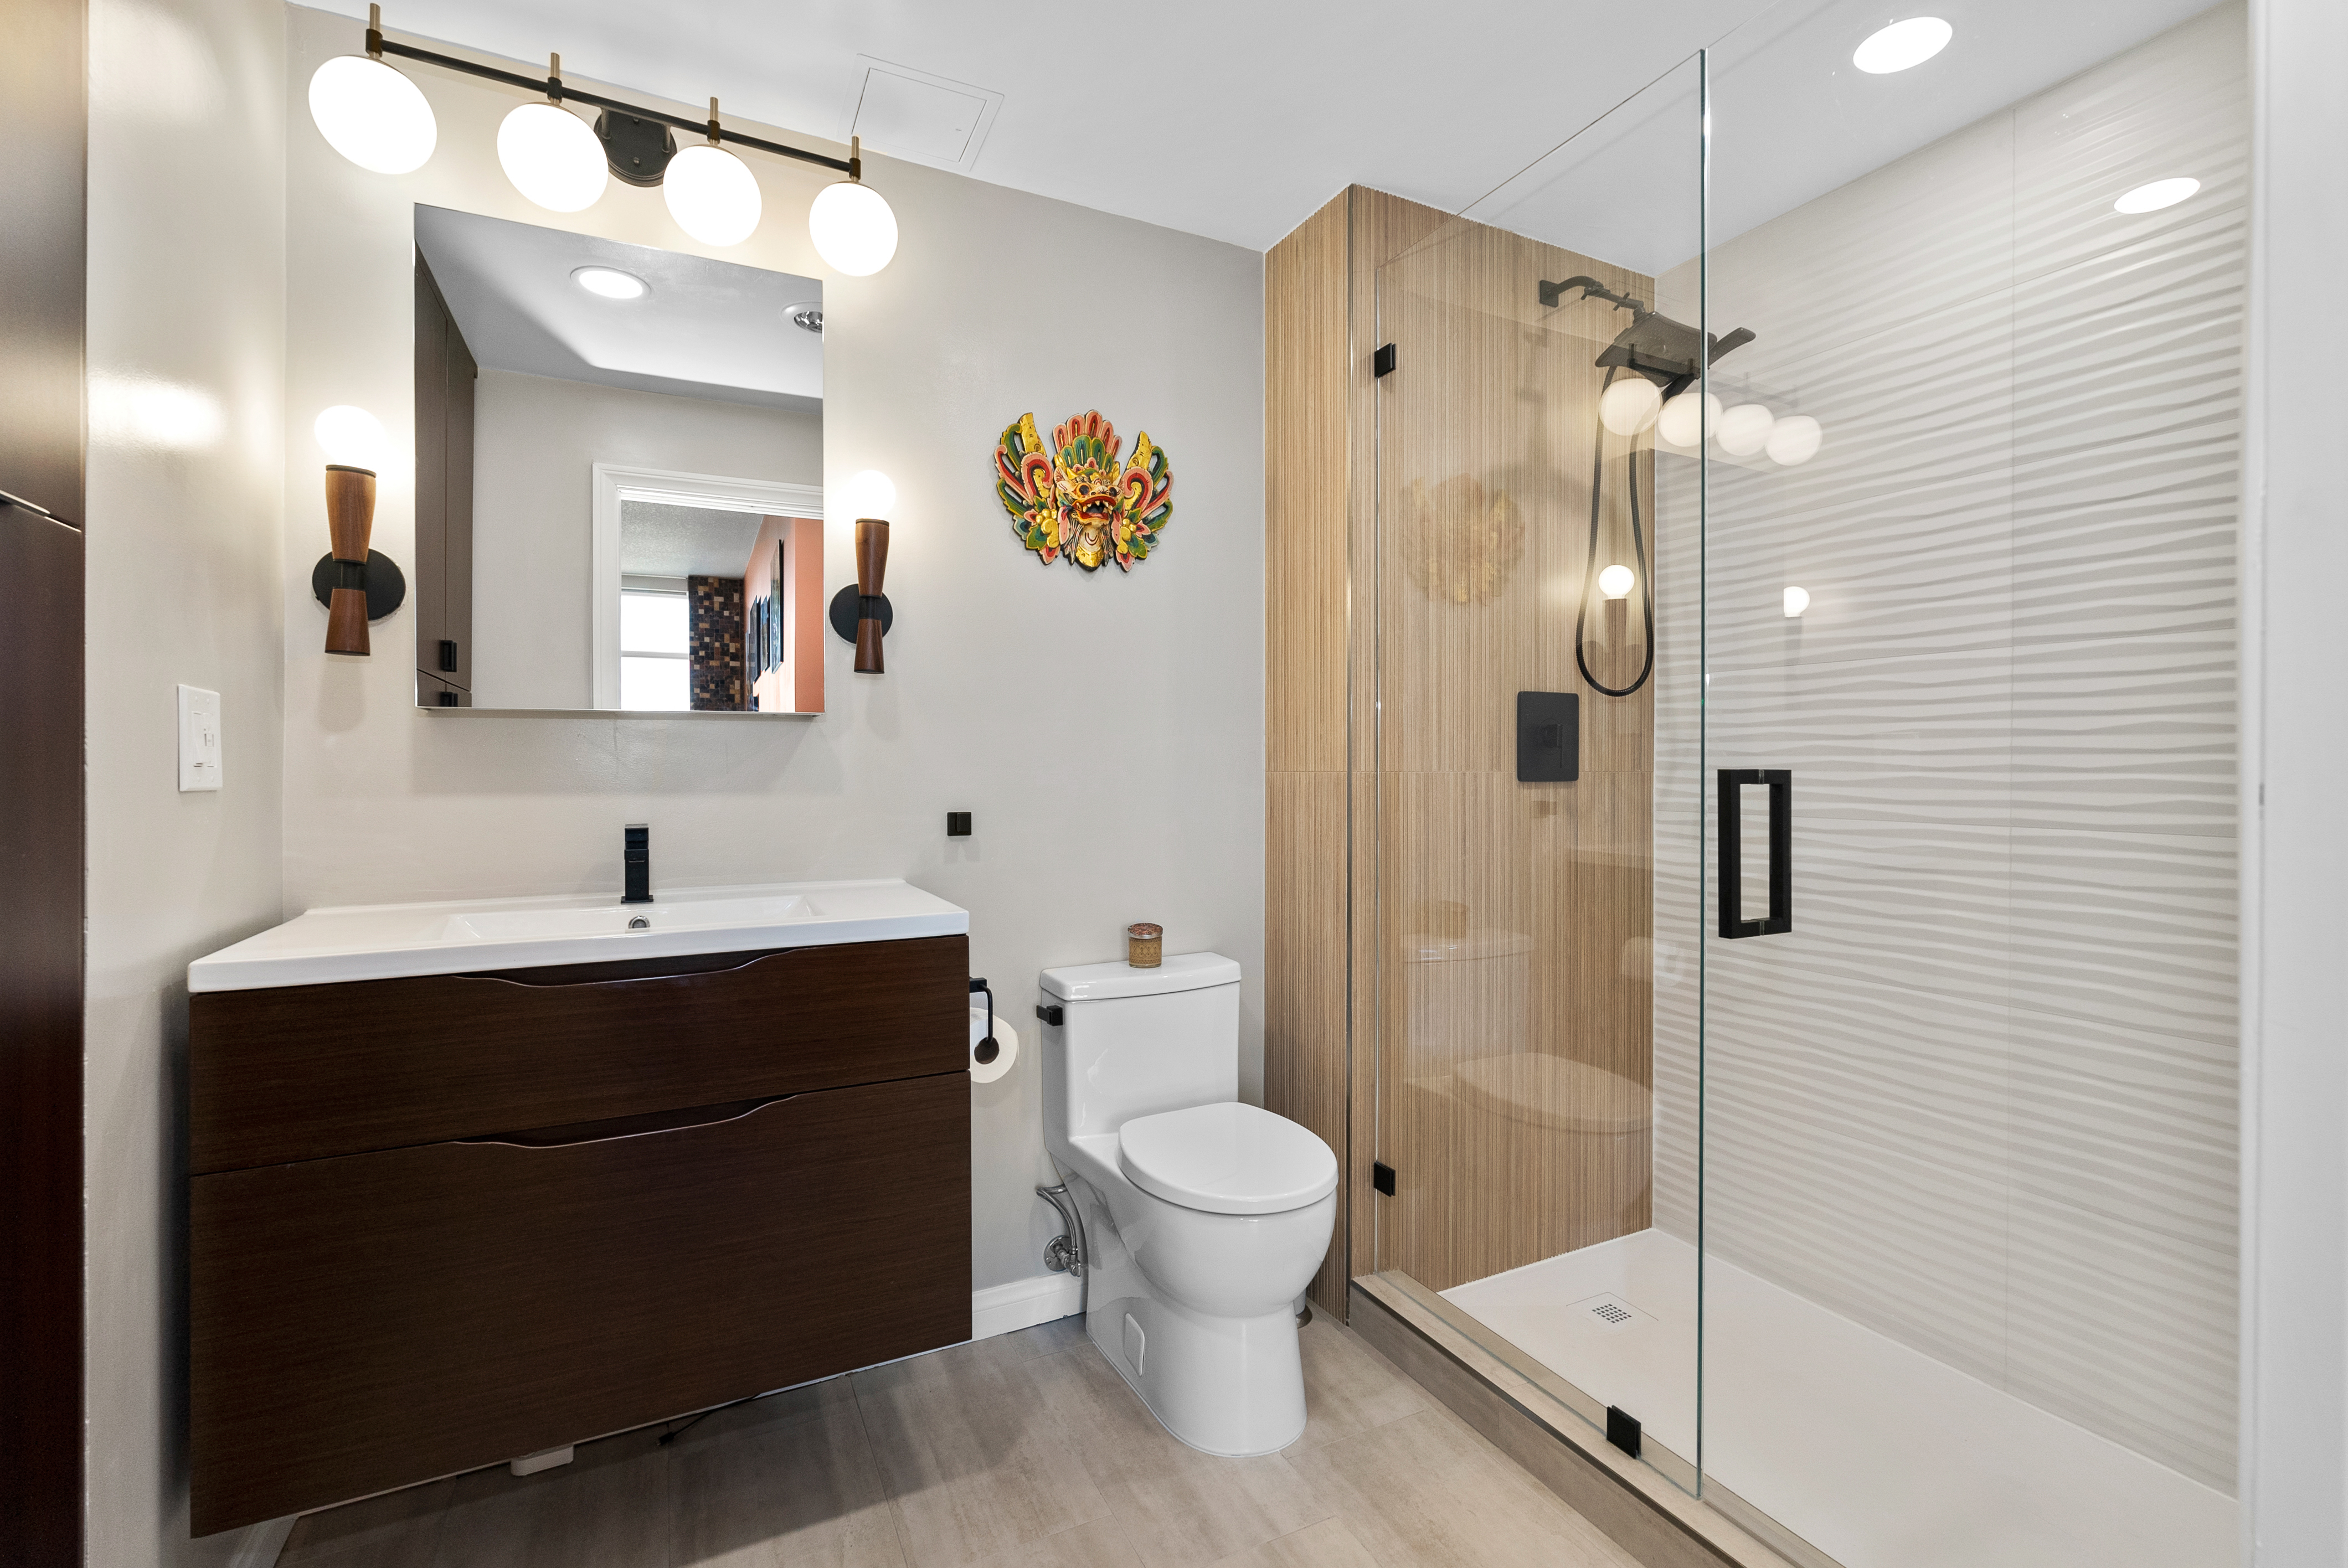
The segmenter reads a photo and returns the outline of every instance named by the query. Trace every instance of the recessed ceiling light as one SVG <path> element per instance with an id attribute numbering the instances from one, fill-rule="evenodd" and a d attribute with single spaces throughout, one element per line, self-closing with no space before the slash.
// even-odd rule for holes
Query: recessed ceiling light
<path id="1" fill-rule="evenodd" d="M 786 307 L 784 313 L 787 319 L 800 329 L 819 335 L 822 334 L 824 328 L 823 310 L 819 303 L 800 303 Z"/>
<path id="2" fill-rule="evenodd" d="M 2199 188 L 2199 180 L 2189 177 L 2175 177 L 2156 180 L 2132 189 L 2116 199 L 2114 204 L 2115 210 L 2124 214 L 2138 214 L 2155 211 L 2180 203 L 2194 195 Z"/>
<path id="3" fill-rule="evenodd" d="M 1941 18 L 1925 16 L 1908 19 L 1885 26 L 1864 40 L 1853 54 L 1852 63 L 1859 70 L 1870 74 L 1890 74 L 1907 70 L 1933 57 L 1948 45 L 1954 32 L 1950 24 Z"/>
<path id="4" fill-rule="evenodd" d="M 614 300 L 632 300 L 643 297 L 649 292 L 647 284 L 639 277 L 620 270 L 599 266 L 585 266 L 574 270 L 572 274 L 575 282 L 584 290 L 600 297 Z"/>

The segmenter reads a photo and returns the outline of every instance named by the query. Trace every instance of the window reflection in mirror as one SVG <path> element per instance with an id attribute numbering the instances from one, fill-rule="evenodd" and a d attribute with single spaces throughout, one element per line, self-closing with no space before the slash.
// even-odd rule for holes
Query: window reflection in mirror
<path id="1" fill-rule="evenodd" d="M 803 713 L 822 712 L 822 292 L 816 280 L 421 205 L 416 210 L 417 581 L 418 702 L 429 706 L 678 713 Z"/>

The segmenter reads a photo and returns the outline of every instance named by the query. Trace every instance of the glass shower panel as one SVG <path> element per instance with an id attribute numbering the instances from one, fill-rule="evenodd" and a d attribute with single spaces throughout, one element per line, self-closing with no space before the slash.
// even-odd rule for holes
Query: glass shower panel
<path id="1" fill-rule="evenodd" d="M 1856 69 L 1852 55 L 1888 15 L 1845 0 L 1787 0 L 1707 53 L 1712 161 L 1704 259 L 1665 272 L 1663 294 L 1704 288 L 1717 406 L 1704 450 L 1704 788 L 1717 861 L 1704 921 L 1703 1496 L 1812 1560 L 1854 1568 L 2199 1568 L 2234 1560 L 2234 564 L 2246 138 L 2242 6 L 1968 5 L 1943 52 L 1896 74 Z M 2172 206 L 2129 194 L 2162 179 L 2199 182 Z M 1774 828 L 1791 863 L 1756 868 Z M 1659 829 L 1659 861 L 1687 858 Z"/>
<path id="2" fill-rule="evenodd" d="M 1696 1485 L 1695 1020 L 1696 653 L 1661 633 L 1693 618 L 1700 535 L 1693 456 L 1657 458 L 1657 416 L 1696 372 L 1697 292 L 1658 301 L 1659 277 L 1701 251 L 1701 93 L 1693 59 L 1457 217 L 1426 211 L 1376 275 L 1378 337 L 1394 347 L 1393 371 L 1378 377 L 1375 778 L 1377 1158 L 1393 1170 L 1394 1193 L 1377 1200 L 1376 1266 L 1383 1279 L 1468 1332 L 1571 1415 L 1604 1430 L 1610 1406 L 1640 1422 L 1642 1457 L 1684 1487 Z M 1658 804 L 1687 815 L 1671 839 L 1682 863 L 1658 864 Z M 1657 925 L 1659 886 L 1690 912 L 1676 927 Z"/>

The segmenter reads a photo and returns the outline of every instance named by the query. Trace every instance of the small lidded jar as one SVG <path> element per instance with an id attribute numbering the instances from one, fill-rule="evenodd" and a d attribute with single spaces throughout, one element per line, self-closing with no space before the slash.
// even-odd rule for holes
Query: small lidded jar
<path id="1" fill-rule="evenodd" d="M 1128 927 L 1128 965 L 1134 968 L 1157 968 L 1162 964 L 1163 936 L 1162 927 L 1155 923 L 1137 923 Z"/>

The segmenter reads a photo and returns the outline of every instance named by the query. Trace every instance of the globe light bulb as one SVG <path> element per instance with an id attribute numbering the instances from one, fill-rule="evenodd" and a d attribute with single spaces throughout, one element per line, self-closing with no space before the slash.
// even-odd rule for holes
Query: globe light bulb
<path id="1" fill-rule="evenodd" d="M 2153 181 L 2132 189 L 2116 199 L 2114 204 L 2115 210 L 2123 214 L 2141 214 L 2162 210 L 2188 200 L 2199 190 L 2200 181 L 2190 177 L 2176 177 Z"/>
<path id="2" fill-rule="evenodd" d="M 1635 575 L 1630 567 L 1613 563 L 1601 571 L 1598 578 L 1598 585 L 1601 594 L 1606 600 L 1618 600 L 1626 598 L 1635 584 Z"/>
<path id="3" fill-rule="evenodd" d="M 893 212 L 885 200 L 869 187 L 856 181 L 839 181 L 820 191 L 810 207 L 808 221 L 811 239 L 823 261 L 836 271 L 850 276 L 869 276 L 887 266 L 897 247 L 898 232 Z"/>
<path id="4" fill-rule="evenodd" d="M 515 188 L 531 202 L 556 212 L 580 211 L 598 201 L 609 182 L 606 152 L 590 127 L 579 117 L 553 103 L 541 102 L 521 105 L 509 113 L 501 123 L 496 142 L 499 162 Z"/>
<path id="5" fill-rule="evenodd" d="M 664 201 L 672 216 L 685 232 L 705 244 L 721 247 L 740 244 L 756 230 L 762 214 L 762 200 L 757 179 L 740 159 L 718 147 L 700 144 L 681 149 L 669 162 L 663 181 Z"/>
<path id="6" fill-rule="evenodd" d="M 1768 441 L 1775 420 L 1767 407 L 1756 402 L 1729 406 L 1722 415 L 1716 428 L 1717 439 L 1723 450 L 1732 456 L 1746 456 L 1760 452 Z"/>
<path id="7" fill-rule="evenodd" d="M 1607 429 L 1618 435 L 1630 436 L 1644 430 L 1655 422 L 1663 404 L 1660 390 L 1643 375 L 1634 375 L 1626 380 L 1619 379 L 1605 388 L 1600 402 L 1600 418 Z"/>
<path id="8" fill-rule="evenodd" d="M 388 448 L 388 436 L 381 422 L 368 411 L 353 405 L 335 405 L 324 410 L 314 422 L 314 435 L 330 464 L 376 471 L 380 469 Z"/>
<path id="9" fill-rule="evenodd" d="M 1723 412 L 1722 400 L 1716 395 L 1688 391 L 1678 395 L 1663 405 L 1657 421 L 1657 436 L 1675 447 L 1693 448 L 1700 445 L 1706 427 L 1717 431 Z"/>
<path id="10" fill-rule="evenodd" d="M 842 490 L 850 517 L 888 518 L 896 509 L 897 497 L 895 487 L 888 476 L 879 470 L 863 470 L 850 477 Z"/>
<path id="11" fill-rule="evenodd" d="M 1810 596 L 1805 589 L 1797 586 L 1789 586 L 1784 589 L 1783 598 L 1784 616 L 1788 619 L 1800 618 L 1809 605 Z"/>
<path id="12" fill-rule="evenodd" d="M 1822 427 L 1816 419 L 1807 415 L 1792 415 L 1777 419 L 1767 434 L 1764 448 L 1767 456 L 1780 465 L 1791 466 L 1806 463 L 1816 455 L 1822 442 Z"/>
<path id="13" fill-rule="evenodd" d="M 1854 52 L 1851 62 L 1861 72 L 1877 75 L 1893 74 L 1919 66 L 1940 53 L 1952 38 L 1954 29 L 1941 18 L 1926 16 L 1908 19 L 1881 28 L 1864 40 Z"/>
<path id="14" fill-rule="evenodd" d="M 428 159 L 437 144 L 437 123 L 428 102 L 413 82 L 384 62 L 357 55 L 328 58 L 313 75 L 307 94 L 314 122 L 331 147 L 355 164 L 377 173 L 400 174 L 413 171 Z"/>

